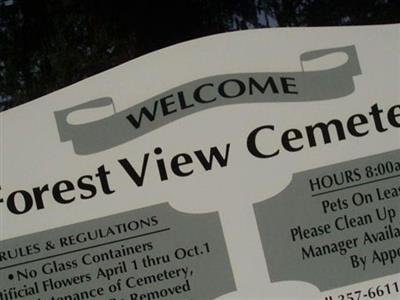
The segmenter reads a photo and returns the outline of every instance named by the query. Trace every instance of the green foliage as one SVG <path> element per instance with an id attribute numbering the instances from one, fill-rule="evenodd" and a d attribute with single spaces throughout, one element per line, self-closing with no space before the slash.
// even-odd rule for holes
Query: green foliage
<path id="1" fill-rule="evenodd" d="M 213 0 L 139 1 L 73 0 L 0 0 L 0 106 L 12 107 L 26 102 L 149 52 L 183 41 L 207 35 L 229 31 L 274 26 L 314 26 L 392 23 L 400 22 L 400 1 L 395 0 Z"/>

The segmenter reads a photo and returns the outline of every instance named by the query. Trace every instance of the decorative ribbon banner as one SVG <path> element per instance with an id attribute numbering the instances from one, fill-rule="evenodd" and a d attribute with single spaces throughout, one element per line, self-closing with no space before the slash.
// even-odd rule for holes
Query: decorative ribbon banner
<path id="1" fill-rule="evenodd" d="M 95 153 L 112 148 L 127 142 L 178 119 L 203 110 L 225 105 L 251 103 L 286 102 L 315 101 L 332 99 L 347 96 L 355 90 L 353 76 L 360 75 L 361 71 L 355 47 L 353 46 L 317 50 L 304 53 L 300 56 L 301 63 L 336 53 L 345 53 L 348 59 L 344 64 L 330 69 L 315 71 L 306 71 L 279 73 L 248 73 L 217 75 L 193 81 L 172 89 L 103 119 L 83 124 L 71 124 L 67 119 L 70 114 L 85 110 L 115 105 L 110 97 L 97 99 L 63 110 L 54 112 L 60 136 L 62 142 L 71 140 L 76 154 L 85 155 Z"/>

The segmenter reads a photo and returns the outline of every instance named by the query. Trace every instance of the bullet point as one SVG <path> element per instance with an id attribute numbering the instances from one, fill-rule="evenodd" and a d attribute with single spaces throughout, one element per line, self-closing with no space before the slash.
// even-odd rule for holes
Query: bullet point
<path id="1" fill-rule="evenodd" d="M 13 274 L 9 274 L 8 278 L 10 279 L 8 280 L 13 280 L 14 279 L 14 275 Z"/>

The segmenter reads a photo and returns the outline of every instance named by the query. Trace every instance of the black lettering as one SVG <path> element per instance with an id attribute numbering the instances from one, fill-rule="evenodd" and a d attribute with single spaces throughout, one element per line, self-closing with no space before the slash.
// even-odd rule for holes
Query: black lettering
<path id="1" fill-rule="evenodd" d="M 282 77 L 281 80 L 282 87 L 285 94 L 298 94 L 298 91 L 297 91 L 293 89 L 292 90 L 289 88 L 293 87 L 296 87 L 296 84 L 294 83 L 290 83 L 290 81 L 293 82 L 295 81 L 295 78 L 287 77 Z"/>
<path id="2" fill-rule="evenodd" d="M 99 178 L 101 183 L 102 189 L 105 194 L 111 194 L 115 192 L 115 191 L 111 189 L 108 181 L 108 177 L 106 176 L 110 175 L 110 171 L 106 171 L 106 170 L 103 164 L 102 166 L 98 168 L 98 173 L 94 175 Z"/>
<path id="3" fill-rule="evenodd" d="M 388 130 L 388 129 L 383 127 L 382 121 L 381 118 L 381 114 L 383 111 L 383 110 L 379 108 L 378 104 L 376 104 L 371 107 L 371 110 L 369 114 L 370 115 L 373 117 L 376 130 L 379 132 L 384 132 Z"/>
<path id="4" fill-rule="evenodd" d="M 204 154 L 201 150 L 195 151 L 194 152 L 196 156 L 204 168 L 204 169 L 208 171 L 212 169 L 214 158 L 215 158 L 221 167 L 226 167 L 227 165 L 229 155 L 230 145 L 231 144 L 227 144 L 226 147 L 225 154 L 224 158 L 217 147 L 212 147 L 210 150 L 210 154 L 208 159 L 206 158 Z"/>
<path id="5" fill-rule="evenodd" d="M 150 112 L 145 106 L 141 107 L 138 120 L 131 114 L 130 114 L 126 117 L 133 127 L 134 126 L 137 130 L 141 125 L 141 123 L 144 115 L 149 121 L 154 121 L 156 114 L 158 105 L 158 101 L 155 101 L 153 107 L 153 112 Z"/>
<path id="6" fill-rule="evenodd" d="M 245 85 L 242 81 L 235 79 L 228 79 L 221 83 L 218 88 L 218 91 L 221 96 L 225 98 L 235 98 L 240 96 L 244 94 L 246 90 L 246 86 Z M 237 92 L 230 94 L 227 93 L 227 89 L 226 86 L 230 83 L 232 83 L 239 88 Z"/>
<path id="7" fill-rule="evenodd" d="M 176 174 L 177 176 L 181 176 L 181 177 L 190 175 L 193 173 L 193 169 L 191 169 L 188 171 L 183 171 L 181 167 L 185 165 L 191 164 L 193 161 L 190 155 L 183 153 L 182 153 L 173 157 L 173 158 L 171 161 L 171 168 L 175 175 Z M 179 160 L 182 159 L 182 161 Z"/>
<path id="8" fill-rule="evenodd" d="M 148 161 L 149 157 L 149 153 L 146 153 L 144 156 L 140 175 L 137 173 L 135 169 L 127 159 L 123 159 L 119 160 L 118 161 L 122 167 L 123 167 L 126 172 L 138 187 L 142 186 L 143 184 L 147 168 Z"/>
<path id="9" fill-rule="evenodd" d="M 270 76 L 269 78 L 268 76 L 263 86 L 260 85 L 254 78 L 250 77 L 249 78 L 249 94 L 252 95 L 253 95 L 253 89 L 254 87 L 260 92 L 264 94 L 269 86 L 274 94 L 280 93 L 279 92 L 279 91 L 273 77 Z"/>
<path id="10" fill-rule="evenodd" d="M 74 186 L 73 183 L 67 180 L 63 180 L 58 182 L 53 186 L 52 190 L 52 194 L 55 201 L 62 204 L 67 204 L 73 202 L 75 199 L 74 195 L 70 198 L 65 198 L 64 199 L 63 194 L 74 190 Z"/>
<path id="11" fill-rule="evenodd" d="M 45 191 L 49 191 L 49 187 L 47 184 L 42 187 L 37 187 L 33 188 L 33 192 L 37 209 L 43 209 L 44 207 L 43 198 L 43 194 Z"/>
<path id="12" fill-rule="evenodd" d="M 173 101 L 167 102 L 167 99 L 173 97 L 173 95 L 169 95 L 165 97 L 164 97 L 159 100 L 160 102 L 161 108 L 164 116 L 168 115 L 172 113 L 177 112 L 176 108 L 171 110 L 169 107 L 174 104 L 175 104 L 175 101 Z"/>
<path id="13" fill-rule="evenodd" d="M 295 152 L 301 150 L 305 146 L 301 145 L 297 147 L 296 147 L 291 144 L 292 141 L 295 141 L 303 138 L 302 133 L 297 129 L 289 129 L 283 133 L 281 141 L 282 141 L 282 144 L 285 149 L 291 152 Z"/>
<path id="14" fill-rule="evenodd" d="M 165 163 L 163 159 L 157 159 L 156 161 L 158 168 L 161 181 L 169 180 L 168 179 L 168 175 L 166 169 Z M 158 155 L 159 155 L 162 153 L 162 149 L 159 147 L 158 147 L 154 149 L 154 153 Z"/>
<path id="15" fill-rule="evenodd" d="M 400 127 L 400 105 L 396 105 L 396 106 L 391 107 L 389 111 L 388 112 L 388 120 L 390 124 L 394 127 Z M 396 114 L 396 110 L 398 111 Z"/>
<path id="16" fill-rule="evenodd" d="M 194 105 L 193 103 L 188 105 L 186 102 L 185 96 L 183 92 L 184 91 L 180 91 L 177 93 L 180 106 L 182 110 L 195 106 Z"/>
<path id="17" fill-rule="evenodd" d="M 79 178 L 77 184 L 79 188 L 83 191 L 86 191 L 91 192 L 87 195 L 86 195 L 82 193 L 80 195 L 81 199 L 85 199 L 84 200 L 93 198 L 96 195 L 97 191 L 96 186 L 93 184 L 84 181 L 87 180 L 92 181 L 93 179 L 93 177 L 89 175 L 86 175 Z"/>
<path id="18" fill-rule="evenodd" d="M 208 103 L 216 101 L 217 99 L 216 97 L 208 99 L 202 98 L 201 94 L 201 90 L 205 87 L 209 86 L 210 87 L 214 87 L 214 84 L 210 83 L 206 83 L 201 85 L 195 89 L 193 94 L 194 100 L 200 103 Z"/>
<path id="19" fill-rule="evenodd" d="M 366 130 L 363 132 L 358 131 L 357 128 L 358 126 L 368 124 L 368 118 L 361 114 L 355 114 L 350 117 L 347 123 L 347 127 L 350 134 L 357 137 L 361 137 L 367 135 L 369 132 L 369 130 Z M 357 119 L 360 121 L 356 122 L 356 120 Z"/>
<path id="20" fill-rule="evenodd" d="M 19 190 L 12 193 L 7 197 L 7 207 L 9 210 L 11 212 L 18 215 L 23 214 L 27 212 L 31 209 L 33 205 L 33 201 L 32 197 L 28 192 L 23 190 Z M 24 203 L 23 208 L 22 210 L 19 210 L 16 205 L 16 194 L 20 194 Z"/>
<path id="21" fill-rule="evenodd" d="M 307 126 L 306 129 L 310 147 L 314 147 L 317 145 L 315 135 L 315 130 L 318 129 L 321 131 L 323 139 L 325 144 L 331 143 L 331 138 L 329 130 L 329 126 L 332 125 L 335 127 L 339 142 L 340 140 L 346 139 L 344 130 L 343 125 L 340 120 L 334 119 L 332 120 L 326 124 L 321 122 L 316 124 L 312 126 Z"/>
<path id="22" fill-rule="evenodd" d="M 277 150 L 271 154 L 265 154 L 260 151 L 257 147 L 257 143 L 256 142 L 259 132 L 265 129 L 270 129 L 268 130 L 274 131 L 275 126 L 271 125 L 267 125 L 256 128 L 249 135 L 247 139 L 247 147 L 250 153 L 254 156 L 258 158 L 268 158 L 273 157 L 279 154 L 280 150 Z"/>

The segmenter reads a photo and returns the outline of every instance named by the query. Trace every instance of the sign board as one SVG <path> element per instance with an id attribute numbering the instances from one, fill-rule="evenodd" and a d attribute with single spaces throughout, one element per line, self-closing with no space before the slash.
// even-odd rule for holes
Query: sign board
<path id="1" fill-rule="evenodd" d="M 136 300 L 171 299 L 398 299 L 400 295 L 400 74 L 400 25 L 367 27 L 266 29 L 221 34 L 183 43 L 146 55 L 24 105 L 0 114 L 1 129 L 0 144 L 0 300 L 27 299 L 113 299 Z"/>

